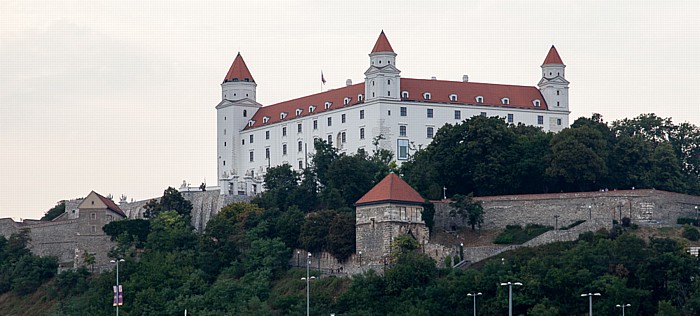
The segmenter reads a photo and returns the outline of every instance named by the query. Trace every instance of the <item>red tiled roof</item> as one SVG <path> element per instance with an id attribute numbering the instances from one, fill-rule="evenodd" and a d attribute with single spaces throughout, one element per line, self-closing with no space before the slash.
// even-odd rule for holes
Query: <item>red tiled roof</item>
<path id="1" fill-rule="evenodd" d="M 398 176 L 394 173 L 390 173 L 355 203 L 356 205 L 381 202 L 397 201 L 399 202 L 422 203 L 425 201 L 420 194 Z"/>
<path id="2" fill-rule="evenodd" d="M 371 52 L 371 53 L 384 52 L 394 52 L 383 30 L 382 30 L 377 41 L 374 46 Z"/>
<path id="3" fill-rule="evenodd" d="M 493 106 L 540 110 L 547 110 L 547 105 L 539 90 L 535 87 L 467 82 L 401 78 L 400 80 L 401 90 L 409 93 L 409 98 L 402 98 L 402 101 L 445 103 L 458 105 L 465 104 L 483 106 Z M 251 119 L 255 123 L 251 126 L 246 126 L 245 129 L 255 128 L 310 115 L 309 106 L 314 105 L 316 114 L 335 109 L 353 106 L 361 103 L 357 99 L 358 94 L 364 94 L 364 82 L 353 85 L 262 107 L 256 113 Z M 426 91 L 431 94 L 431 100 L 424 100 L 423 95 Z M 457 94 L 457 101 L 450 101 L 450 94 Z M 509 98 L 509 105 L 502 104 L 501 98 Z M 476 103 L 476 96 L 484 97 L 482 103 Z M 534 107 L 533 100 L 540 100 L 540 107 Z M 287 112 L 286 119 L 280 119 L 280 113 Z M 325 109 L 325 102 L 331 102 L 331 108 Z M 345 97 L 350 98 L 350 102 L 346 106 L 344 102 Z M 302 109 L 301 115 L 296 116 L 296 109 Z M 268 123 L 263 123 L 263 117 L 269 117 Z"/>
<path id="4" fill-rule="evenodd" d="M 246 126 L 246 129 L 258 127 L 275 123 L 282 121 L 288 121 L 298 117 L 302 117 L 327 111 L 334 109 L 352 106 L 360 103 L 357 96 L 364 93 L 364 82 L 340 88 L 279 103 L 272 105 L 261 107 L 251 119 L 256 122 L 251 126 Z M 315 111 L 311 114 L 308 109 L 311 105 L 315 106 Z M 280 119 L 280 113 L 288 113 L 285 119 Z M 263 125 L 263 117 L 269 117 L 269 121 Z M 296 116 L 296 109 L 302 109 L 301 115 Z M 326 102 L 331 102 L 331 106 L 328 110 L 325 107 Z M 350 102 L 346 105 L 344 103 L 344 98 L 350 98 Z"/>
<path id="5" fill-rule="evenodd" d="M 255 82 L 244 60 L 239 52 L 236 57 L 231 66 L 223 82 L 238 81 L 247 81 L 251 82 Z"/>
<path id="6" fill-rule="evenodd" d="M 401 78 L 400 84 L 401 90 L 409 92 L 409 97 L 401 99 L 407 101 L 430 102 L 458 104 L 470 104 L 482 106 L 496 106 L 516 108 L 547 110 L 547 107 L 544 98 L 536 87 L 468 82 L 433 80 Z M 426 92 L 431 93 L 430 100 L 424 100 L 423 94 Z M 532 104 L 534 100 L 540 100 L 540 107 L 536 107 Z M 453 94 L 457 95 L 457 101 L 451 101 L 449 96 Z M 477 96 L 483 97 L 483 101 L 480 103 L 475 102 Z M 502 98 L 508 98 L 508 105 L 502 104 Z"/>
<path id="7" fill-rule="evenodd" d="M 126 215 L 112 200 L 101 195 L 95 192 L 95 193 L 100 200 L 106 205 L 108 209 L 124 217 L 126 217 Z"/>
<path id="8" fill-rule="evenodd" d="M 554 45 L 552 45 L 543 63 L 543 65 L 550 64 L 564 64 L 556 49 Z"/>

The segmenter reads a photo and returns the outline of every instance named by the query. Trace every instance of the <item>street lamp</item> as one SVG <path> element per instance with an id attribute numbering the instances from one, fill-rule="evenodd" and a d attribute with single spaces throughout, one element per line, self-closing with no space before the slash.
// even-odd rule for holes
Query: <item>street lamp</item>
<path id="1" fill-rule="evenodd" d="M 358 252 L 359 256 L 359 264 L 361 268 L 362 265 L 362 251 L 360 251 Z"/>
<path id="2" fill-rule="evenodd" d="M 509 282 L 505 282 L 507 283 L 500 283 L 501 286 L 506 286 L 506 284 L 509 288 L 509 316 L 511 316 L 513 315 L 512 310 L 512 287 L 513 285 L 522 286 L 523 284 L 519 282 L 513 282 L 515 283 Z"/>
<path id="3" fill-rule="evenodd" d="M 592 310 L 592 297 L 595 296 L 601 296 L 601 294 L 599 293 L 588 293 L 586 294 L 581 294 L 581 297 L 585 297 L 588 296 L 589 298 L 589 316 L 591 316 L 593 315 Z"/>
<path id="4" fill-rule="evenodd" d="M 460 262 L 464 260 L 464 244 L 462 243 L 460 243 Z"/>
<path id="5" fill-rule="evenodd" d="M 592 218 L 592 206 L 590 205 L 588 206 L 589 212 L 589 220 L 593 219 Z"/>
<path id="6" fill-rule="evenodd" d="M 473 297 L 473 312 L 474 316 L 478 315 L 477 314 L 476 307 L 476 297 L 482 295 L 482 293 L 480 292 L 476 293 L 468 293 L 467 296 L 469 297 Z"/>
<path id="7" fill-rule="evenodd" d="M 311 277 L 309 276 L 310 270 L 311 258 L 312 256 L 310 252 L 309 252 L 307 256 L 307 276 L 306 278 L 302 278 L 300 279 L 306 281 L 306 304 L 307 316 L 311 315 L 310 314 L 310 298 L 309 283 L 310 279 L 315 279 L 315 277 Z"/>
<path id="8" fill-rule="evenodd" d="M 555 223 L 554 230 L 558 230 L 558 218 L 561 216 L 557 215 L 554 215 L 555 221 Z"/>
<path id="9" fill-rule="evenodd" d="M 698 206 L 695 206 L 696 218 L 696 226 L 700 225 L 700 223 L 698 223 Z"/>
<path id="10" fill-rule="evenodd" d="M 115 263 L 116 265 L 116 284 L 114 287 L 113 291 L 114 295 L 113 304 L 116 308 L 116 315 L 118 316 L 119 314 L 119 306 L 124 304 L 123 303 L 123 296 L 121 287 L 119 284 L 119 263 L 121 262 L 125 262 L 125 260 L 123 259 L 120 259 L 116 260 L 110 260 L 110 263 Z"/>
<path id="11" fill-rule="evenodd" d="M 619 308 L 621 307 L 622 309 L 622 316 L 626 315 L 625 314 L 625 307 L 629 307 L 632 305 L 630 304 L 617 304 L 616 307 Z"/>

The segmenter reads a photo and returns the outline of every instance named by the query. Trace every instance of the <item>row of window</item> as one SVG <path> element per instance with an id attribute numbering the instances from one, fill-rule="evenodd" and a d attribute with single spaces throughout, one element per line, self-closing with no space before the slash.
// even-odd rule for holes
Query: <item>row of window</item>
<path id="1" fill-rule="evenodd" d="M 297 133 L 303 133 L 303 126 L 300 122 L 297 125 Z M 347 122 L 346 114 L 341 114 L 341 123 L 344 124 Z M 364 110 L 359 110 L 359 118 L 364 120 L 365 116 Z M 313 130 L 318 130 L 318 120 L 313 120 Z M 333 122 L 332 117 L 327 117 L 327 126 L 332 126 Z M 283 137 L 287 136 L 287 127 L 282 127 L 282 135 Z M 270 131 L 265 131 L 265 139 L 268 140 L 270 139 Z M 254 137 L 252 133 L 249 137 L 249 143 L 254 143 Z M 245 145 L 245 139 L 242 140 L 242 145 Z M 226 134 L 226 130 L 224 130 L 224 135 Z"/>

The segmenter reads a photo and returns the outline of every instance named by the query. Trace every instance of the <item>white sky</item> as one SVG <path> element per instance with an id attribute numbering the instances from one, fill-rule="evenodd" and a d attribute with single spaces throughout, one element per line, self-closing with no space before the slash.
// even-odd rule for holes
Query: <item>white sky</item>
<path id="1" fill-rule="evenodd" d="M 137 200 L 160 196 L 167 186 L 178 187 L 183 179 L 196 185 L 205 180 L 211 186 L 216 185 L 215 106 L 220 99 L 220 84 L 237 52 L 241 52 L 258 85 L 258 102 L 267 105 L 320 91 L 320 70 L 324 72 L 328 88 L 342 87 L 348 78 L 360 83 L 370 61 L 367 55 L 383 28 L 397 55 L 397 65 L 403 77 L 460 80 L 463 74 L 470 75 L 470 81 L 535 86 L 540 78 L 540 66 L 551 44 L 555 44 L 566 66 L 570 89 L 571 120 L 597 112 L 608 121 L 654 112 L 677 123 L 687 121 L 700 126 L 700 103 L 696 100 L 700 81 L 700 1 L 495 1 L 491 0 L 419 1 L 63 1 L 0 0 L 0 217 L 38 218 L 59 200 L 84 197 L 92 190 L 102 194 L 126 195 Z"/>

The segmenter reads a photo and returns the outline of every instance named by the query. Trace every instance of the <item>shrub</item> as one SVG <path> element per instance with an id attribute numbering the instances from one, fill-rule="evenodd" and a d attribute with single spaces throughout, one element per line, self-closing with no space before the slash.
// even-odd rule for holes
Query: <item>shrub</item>
<path id="1" fill-rule="evenodd" d="M 677 220 L 677 224 L 684 225 L 688 224 L 696 226 L 698 226 L 698 224 L 695 218 L 685 218 L 679 217 Z"/>
<path id="2" fill-rule="evenodd" d="M 694 241 L 700 240 L 700 230 L 699 232 L 696 228 L 689 226 L 685 226 L 682 235 L 685 238 L 689 240 Z"/>
<path id="3" fill-rule="evenodd" d="M 550 226 L 545 226 L 537 224 L 529 224 L 524 228 L 519 225 L 507 225 L 505 229 L 496 237 L 494 243 L 499 244 L 521 244 L 526 242 L 544 233 L 544 232 L 554 229 Z"/>
<path id="4" fill-rule="evenodd" d="M 629 227 L 631 223 L 631 219 L 628 217 L 623 217 L 622 220 L 622 226 L 625 227 Z"/>

